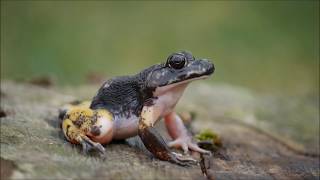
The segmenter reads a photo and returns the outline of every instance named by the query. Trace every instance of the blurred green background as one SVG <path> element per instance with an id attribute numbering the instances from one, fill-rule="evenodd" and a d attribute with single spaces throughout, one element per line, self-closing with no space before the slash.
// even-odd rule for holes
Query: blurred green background
<path id="1" fill-rule="evenodd" d="M 319 1 L 275 1 L 265 2 L 243 1 L 204 1 L 164 2 L 156 1 L 152 2 L 142 1 L 132 2 L 124 1 L 120 2 L 106 1 L 60 1 L 56 2 L 46 1 L 1 1 L 1 78 L 27 80 L 34 77 L 47 76 L 54 77 L 59 84 L 63 85 L 70 84 L 74 85 L 85 83 L 87 76 L 93 73 L 102 74 L 107 77 L 118 75 L 133 74 L 148 66 L 158 62 L 164 61 L 169 54 L 178 50 L 189 50 L 197 57 L 203 57 L 212 59 L 216 67 L 216 72 L 210 83 L 227 83 L 247 87 L 255 91 L 265 93 L 275 93 L 296 95 L 305 94 L 317 95 L 319 91 Z"/>
<path id="2" fill-rule="evenodd" d="M 72 92 L 77 90 L 74 86 L 87 83 L 96 76 L 108 78 L 119 75 L 134 74 L 149 66 L 159 62 L 164 62 L 170 53 L 180 50 L 189 50 L 197 57 L 209 58 L 214 61 L 216 68 L 214 76 L 205 81 L 214 85 L 223 84 L 236 85 L 229 88 L 240 91 L 238 95 L 242 98 L 241 91 L 234 86 L 241 87 L 262 96 L 254 96 L 254 117 L 264 124 L 260 128 L 272 134 L 277 133 L 281 137 L 290 137 L 303 144 L 307 150 L 319 153 L 319 1 L 175 1 L 171 2 L 165 1 L 138 1 L 134 2 L 124 1 L 119 2 L 111 1 L 11 1 L 1 1 L 1 79 L 11 79 L 21 81 L 27 81 L 41 77 L 48 77 L 53 78 L 58 87 L 71 88 Z M 245 114 L 246 105 L 239 102 L 232 102 L 240 104 L 240 112 Z M 208 109 L 214 103 L 208 98 Z M 246 119 L 238 114 L 234 115 L 239 119 Z M 229 111 L 237 112 L 236 108 Z"/>

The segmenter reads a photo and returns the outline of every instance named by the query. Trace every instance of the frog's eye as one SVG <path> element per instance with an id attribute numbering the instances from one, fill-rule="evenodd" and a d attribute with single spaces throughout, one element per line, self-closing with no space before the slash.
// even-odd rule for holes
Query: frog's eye
<path id="1" fill-rule="evenodd" d="M 180 69 L 184 67 L 186 63 L 186 58 L 183 54 L 177 53 L 179 54 L 174 54 L 168 57 L 167 62 L 166 64 L 168 64 L 166 65 L 175 69 Z"/>

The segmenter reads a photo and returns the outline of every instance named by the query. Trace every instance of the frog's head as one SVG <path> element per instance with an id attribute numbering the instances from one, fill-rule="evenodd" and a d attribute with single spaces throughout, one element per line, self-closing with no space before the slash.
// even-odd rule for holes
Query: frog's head
<path id="1" fill-rule="evenodd" d="M 167 59 L 166 63 L 155 65 L 145 70 L 146 80 L 145 79 L 146 87 L 149 88 L 156 89 L 162 87 L 161 89 L 165 89 L 173 87 L 177 85 L 184 84 L 197 79 L 202 79 L 207 77 L 213 73 L 215 69 L 213 63 L 212 63 L 206 59 L 195 59 L 190 52 L 182 51 L 183 52 L 172 53 Z"/>

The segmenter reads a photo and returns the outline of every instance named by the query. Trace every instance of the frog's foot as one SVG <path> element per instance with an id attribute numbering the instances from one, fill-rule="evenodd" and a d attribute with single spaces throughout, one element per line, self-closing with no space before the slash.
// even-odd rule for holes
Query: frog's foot
<path id="1" fill-rule="evenodd" d="M 178 153 L 172 152 L 173 157 L 174 156 L 173 160 L 174 159 L 178 160 L 178 164 L 181 163 L 183 163 L 185 165 L 197 164 L 198 162 L 198 161 L 189 156 L 183 155 Z"/>
<path id="2" fill-rule="evenodd" d="M 181 148 L 183 150 L 184 154 L 188 154 L 189 150 L 189 149 L 193 151 L 205 154 L 211 154 L 210 151 L 205 150 L 199 147 L 196 143 L 192 142 L 192 141 L 191 137 L 187 136 L 188 137 L 181 137 L 174 140 L 168 143 L 169 148 L 170 147 Z"/>
<path id="3" fill-rule="evenodd" d="M 188 134 L 187 130 L 184 125 L 183 122 L 179 116 L 174 112 L 173 112 L 165 116 L 165 124 L 168 130 L 169 135 L 174 139 L 174 140 L 168 143 L 169 148 L 170 147 L 180 148 L 185 152 L 183 153 L 188 154 L 189 149 L 193 151 L 194 151 L 205 154 L 210 154 L 210 151 L 205 150 L 201 148 L 195 143 L 193 142 L 191 137 Z"/>
<path id="4" fill-rule="evenodd" d="M 100 156 L 104 157 L 105 155 L 105 148 L 99 143 L 94 142 L 87 137 L 88 136 L 84 136 L 80 138 L 79 137 L 79 142 L 82 146 L 84 155 L 85 154 L 87 154 L 91 151 L 96 151 L 98 152 Z"/>

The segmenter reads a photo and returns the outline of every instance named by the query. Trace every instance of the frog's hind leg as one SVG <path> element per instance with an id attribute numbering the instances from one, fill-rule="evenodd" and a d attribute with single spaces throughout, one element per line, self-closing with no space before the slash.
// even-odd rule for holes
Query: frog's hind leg
<path id="1" fill-rule="evenodd" d="M 99 143 L 92 141 L 87 135 L 91 130 L 93 126 L 94 122 L 96 118 L 96 114 L 92 110 L 88 108 L 79 107 L 75 107 L 69 110 L 68 110 L 64 117 L 62 124 L 62 129 L 67 140 L 74 144 L 81 144 L 83 149 L 83 151 L 86 155 L 89 151 L 93 150 L 97 151 L 101 155 L 105 155 L 105 150 L 103 146 Z"/>
<path id="2" fill-rule="evenodd" d="M 101 154 L 99 155 L 105 155 L 105 148 L 99 143 L 93 142 L 90 138 L 86 136 L 84 131 L 83 131 L 75 125 L 73 123 L 70 119 L 64 119 L 62 127 L 64 134 L 68 141 L 69 141 L 74 144 L 80 144 L 82 145 L 82 149 L 84 154 L 88 154 L 91 150 L 95 150 Z"/>

